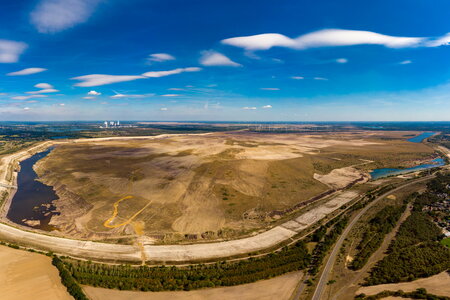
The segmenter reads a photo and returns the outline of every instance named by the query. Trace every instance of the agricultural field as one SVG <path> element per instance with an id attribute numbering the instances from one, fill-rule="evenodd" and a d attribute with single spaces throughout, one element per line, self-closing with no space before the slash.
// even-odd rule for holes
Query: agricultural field
<path id="1" fill-rule="evenodd" d="M 147 139 L 102 140 L 61 143 L 46 157 L 34 165 L 42 183 L 53 186 L 60 199 L 54 202 L 61 215 L 52 217 L 51 223 L 64 233 L 72 236 L 95 239 L 140 237 L 148 242 L 171 242 L 184 240 L 233 238 L 267 226 L 273 221 L 274 212 L 283 211 L 327 191 L 341 189 L 355 183 L 363 183 L 369 180 L 368 170 L 381 167 L 410 167 L 435 157 L 434 150 L 426 145 L 406 142 L 404 138 L 412 132 L 359 132 L 348 132 L 312 134 L 277 134 L 242 132 L 163 136 Z"/>
<path id="2" fill-rule="evenodd" d="M 0 273 L 0 298 L 4 299 L 13 300 L 31 299 L 38 300 L 68 300 L 73 299 L 67 292 L 65 287 L 62 285 L 57 269 L 52 266 L 51 262 L 51 258 L 43 255 L 10 248 L 6 246 L 0 245 Z"/>

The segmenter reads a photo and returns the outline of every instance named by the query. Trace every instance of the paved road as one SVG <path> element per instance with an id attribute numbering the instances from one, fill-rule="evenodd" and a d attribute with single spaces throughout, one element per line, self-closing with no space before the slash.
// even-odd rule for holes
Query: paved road
<path id="1" fill-rule="evenodd" d="M 400 186 L 381 195 L 364 207 L 347 226 L 335 245 L 332 251 L 322 272 L 315 290 L 312 300 L 320 300 L 325 289 L 328 277 L 331 273 L 333 267 L 337 256 L 344 241 L 351 230 L 361 217 L 363 215 L 367 212 L 369 208 L 385 197 L 397 191 L 413 184 L 431 179 L 434 175 L 424 177 L 407 183 Z"/>

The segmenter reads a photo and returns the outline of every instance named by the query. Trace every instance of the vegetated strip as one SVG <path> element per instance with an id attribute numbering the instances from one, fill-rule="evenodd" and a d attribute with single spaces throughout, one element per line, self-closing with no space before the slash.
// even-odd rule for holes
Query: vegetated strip
<path id="1" fill-rule="evenodd" d="M 75 279 L 73 278 L 71 273 L 66 269 L 65 265 L 62 260 L 55 256 L 52 260 L 52 264 L 58 269 L 62 284 L 64 285 L 69 293 L 69 294 L 73 296 L 75 300 L 89 300 Z"/>
<path id="2" fill-rule="evenodd" d="M 281 251 L 262 257 L 231 263 L 224 262 L 208 265 L 199 264 L 187 267 L 151 267 L 147 266 L 135 267 L 124 265 L 115 266 L 67 259 L 62 260 L 65 267 L 70 273 L 73 278 L 81 284 L 126 290 L 156 291 L 171 290 L 186 290 L 222 286 L 230 286 L 253 282 L 258 280 L 271 278 L 285 273 L 304 269 L 310 264 L 310 256 L 303 241 L 299 241 L 292 246 L 284 247 Z"/>
<path id="3" fill-rule="evenodd" d="M 388 251 L 389 254 L 378 263 L 371 272 L 369 277 L 365 279 L 364 285 L 373 285 L 398 282 L 411 281 L 417 278 L 426 277 L 448 270 L 450 267 L 450 249 L 439 243 L 443 236 L 439 227 L 435 224 L 427 213 L 422 210 L 426 206 L 449 198 L 450 192 L 450 174 L 439 175 L 427 184 L 427 191 L 417 196 L 414 202 L 413 212 L 400 227 L 395 239 L 390 245 Z"/>
<path id="4" fill-rule="evenodd" d="M 384 291 L 379 293 L 375 295 L 367 296 L 363 294 L 360 294 L 355 297 L 355 299 L 364 300 L 374 300 L 383 299 L 391 296 L 394 297 L 398 297 L 410 299 L 416 299 L 439 300 L 450 300 L 450 297 L 443 296 L 439 296 L 427 293 L 426 289 L 422 288 L 418 288 L 418 289 L 412 292 L 405 292 L 401 290 L 395 291 Z"/>
<path id="5" fill-rule="evenodd" d="M 375 215 L 368 223 L 366 227 L 361 240 L 356 248 L 357 252 L 353 261 L 350 268 L 354 270 L 359 270 L 366 264 L 369 258 L 381 245 L 386 235 L 387 234 L 392 231 L 399 219 L 402 213 L 406 209 L 406 205 L 400 206 L 394 206 L 390 205 L 385 207 L 375 214 Z"/>
<path id="6" fill-rule="evenodd" d="M 313 242 L 318 242 L 313 251 L 313 254 L 310 266 L 308 272 L 313 275 L 317 274 L 320 267 L 324 258 L 333 245 L 337 240 L 340 235 L 346 226 L 348 222 L 348 216 L 343 216 L 335 221 L 334 224 L 327 224 L 322 226 L 313 234 L 311 238 Z M 332 225 L 331 229 L 328 228 Z"/>

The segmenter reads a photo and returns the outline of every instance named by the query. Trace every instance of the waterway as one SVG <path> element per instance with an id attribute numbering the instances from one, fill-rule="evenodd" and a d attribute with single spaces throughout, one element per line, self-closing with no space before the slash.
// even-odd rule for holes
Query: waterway
<path id="1" fill-rule="evenodd" d="M 38 176 L 34 170 L 33 167 L 35 163 L 49 154 L 54 149 L 52 148 L 36 154 L 20 163 L 20 169 L 17 180 L 18 189 L 13 198 L 7 215 L 8 219 L 18 224 L 49 231 L 55 229 L 54 227 L 49 225 L 52 216 L 59 213 L 55 211 L 56 207 L 51 203 L 59 198 L 58 197 L 52 187 L 44 184 L 37 180 Z M 32 226 L 24 222 L 27 220 L 39 221 Z"/>
<path id="2" fill-rule="evenodd" d="M 370 175 L 373 181 L 374 180 L 381 178 L 395 175 L 399 175 L 407 173 L 419 171 L 436 167 L 439 167 L 445 165 L 445 161 L 441 158 L 438 158 L 431 161 L 431 163 L 423 164 L 414 167 L 402 169 L 388 168 L 376 169 L 370 172 Z"/>
<path id="3" fill-rule="evenodd" d="M 433 132 L 423 132 L 423 133 L 419 135 L 412 138 L 408 139 L 409 142 L 420 143 L 427 138 L 432 136 L 437 133 Z"/>

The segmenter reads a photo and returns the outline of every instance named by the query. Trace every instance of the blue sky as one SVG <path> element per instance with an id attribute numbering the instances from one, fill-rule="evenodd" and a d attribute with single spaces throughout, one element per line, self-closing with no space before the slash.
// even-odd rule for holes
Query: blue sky
<path id="1" fill-rule="evenodd" d="M 309 121 L 450 120 L 450 19 L 448 15 L 450 4 L 447 0 L 425 1 L 369 1 L 229 0 L 225 1 L 185 0 L 26 0 L 17 1 L 0 0 L 0 120 L 101 120 L 106 119 L 139 120 Z"/>

